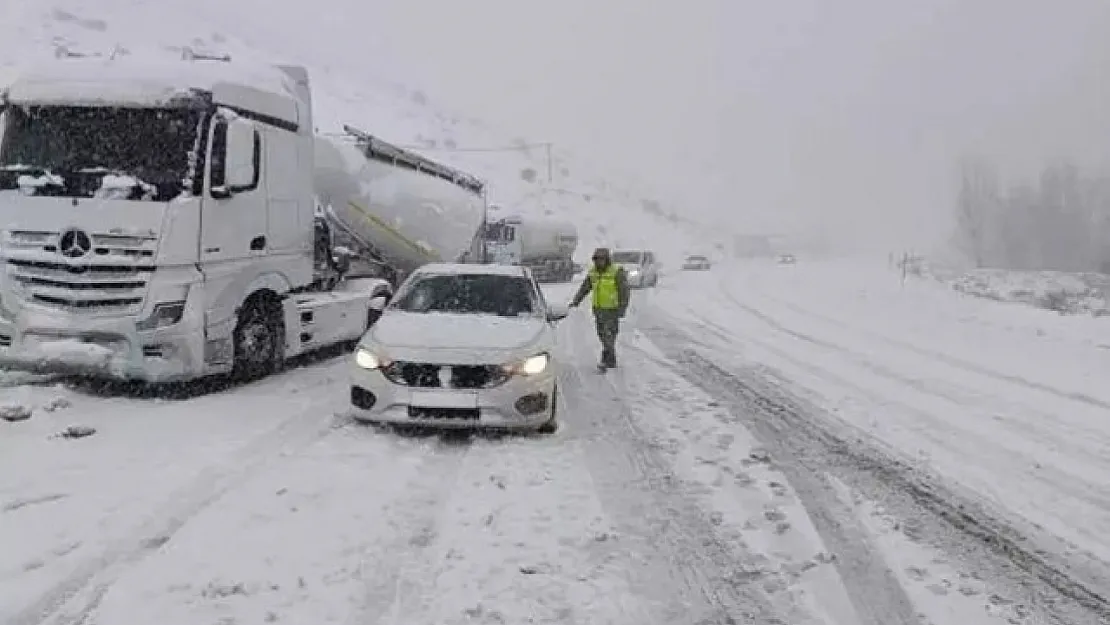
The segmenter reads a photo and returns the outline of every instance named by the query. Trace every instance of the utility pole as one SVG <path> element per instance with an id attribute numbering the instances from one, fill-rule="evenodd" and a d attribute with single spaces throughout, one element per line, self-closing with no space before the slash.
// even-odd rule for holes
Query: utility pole
<path id="1" fill-rule="evenodd" d="M 548 142 L 545 144 L 545 148 L 547 167 L 547 179 L 549 184 L 553 183 L 553 170 L 552 147 L 552 143 Z"/>

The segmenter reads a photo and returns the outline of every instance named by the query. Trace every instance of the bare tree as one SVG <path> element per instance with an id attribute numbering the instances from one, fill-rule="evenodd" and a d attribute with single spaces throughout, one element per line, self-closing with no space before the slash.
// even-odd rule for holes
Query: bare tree
<path id="1" fill-rule="evenodd" d="M 956 209 L 956 245 L 978 268 L 986 265 L 990 251 L 991 226 L 999 206 L 997 179 L 994 172 L 984 160 L 976 158 L 966 158 L 960 166 L 960 181 Z"/>

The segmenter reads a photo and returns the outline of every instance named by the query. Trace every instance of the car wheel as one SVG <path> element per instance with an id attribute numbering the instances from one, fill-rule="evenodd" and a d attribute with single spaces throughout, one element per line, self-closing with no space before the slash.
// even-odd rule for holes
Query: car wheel
<path id="1" fill-rule="evenodd" d="M 553 388 L 551 396 L 551 406 L 549 419 L 538 427 L 537 431 L 542 434 L 550 434 L 557 431 L 559 425 L 557 417 L 558 391 L 557 383 Z"/>

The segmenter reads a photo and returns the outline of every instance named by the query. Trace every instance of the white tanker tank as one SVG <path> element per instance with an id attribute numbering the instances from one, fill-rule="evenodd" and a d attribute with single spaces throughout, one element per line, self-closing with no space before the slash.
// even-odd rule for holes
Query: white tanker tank
<path id="1" fill-rule="evenodd" d="M 481 235 L 485 219 L 484 184 L 477 178 L 434 162 L 346 125 L 347 138 L 339 139 L 316 136 L 314 181 L 317 198 L 329 224 L 338 231 L 339 238 L 346 238 L 402 278 L 427 262 L 482 262 L 484 251 Z"/>

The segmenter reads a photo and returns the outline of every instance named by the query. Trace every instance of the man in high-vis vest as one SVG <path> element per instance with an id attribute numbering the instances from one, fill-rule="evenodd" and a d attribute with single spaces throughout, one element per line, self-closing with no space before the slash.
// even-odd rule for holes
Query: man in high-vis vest
<path id="1" fill-rule="evenodd" d="M 625 316 L 630 298 L 630 291 L 624 269 L 612 263 L 609 248 L 597 248 L 592 255 L 593 265 L 569 306 L 576 307 L 592 290 L 593 294 L 592 307 L 598 336 L 602 345 L 602 352 L 599 367 L 604 368 L 612 368 L 617 366 L 615 347 L 621 319 Z"/>

